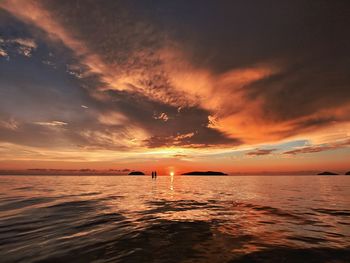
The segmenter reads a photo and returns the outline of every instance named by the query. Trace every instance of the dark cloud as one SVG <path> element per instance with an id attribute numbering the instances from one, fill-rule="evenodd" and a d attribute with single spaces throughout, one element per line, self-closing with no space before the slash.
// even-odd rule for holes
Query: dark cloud
<path id="1" fill-rule="evenodd" d="M 145 141 L 147 146 L 153 148 L 165 146 L 171 146 L 186 147 L 197 148 L 215 146 L 213 145 L 220 146 L 236 146 L 242 144 L 242 140 L 227 137 L 226 135 L 221 132 L 217 130 L 203 127 L 191 133 L 179 133 L 175 136 L 153 136 Z"/>
<path id="2" fill-rule="evenodd" d="M 16 142 L 32 146 L 36 133 L 41 135 L 43 145 L 49 141 L 53 128 L 35 124 L 39 122 L 66 122 L 65 127 L 56 128 L 54 133 L 58 141 L 57 145 L 65 144 L 111 149 L 126 149 L 122 141 L 132 140 L 132 130 L 138 128 L 144 130 L 150 137 L 140 142 L 148 147 L 174 146 L 189 147 L 203 147 L 215 145 L 236 145 L 244 143 L 244 139 L 229 135 L 210 125 L 209 117 L 216 113 L 199 103 L 189 103 L 185 93 L 175 89 L 160 54 L 162 49 L 172 45 L 181 51 L 192 66 L 209 71 L 214 76 L 233 70 L 265 64 L 278 69 L 271 74 L 242 87 L 244 102 L 242 108 L 226 102 L 224 111 L 239 115 L 250 103 L 261 100 L 261 104 L 254 118 L 264 123 L 274 124 L 289 123 L 289 128 L 278 132 L 284 138 L 306 130 L 322 127 L 335 122 L 350 121 L 345 111 L 336 114 L 332 111 L 349 106 L 350 91 L 349 86 L 350 80 L 349 37 L 347 33 L 349 4 L 345 1 L 267 1 L 106 1 L 51 0 L 40 2 L 42 7 L 48 11 L 54 21 L 73 39 L 80 42 L 88 51 L 83 54 L 66 44 L 62 38 L 53 39 L 47 36 L 53 32 L 44 32 L 39 24 L 22 23 L 3 10 L 0 14 L 1 29 L 5 39 L 27 38 L 34 39 L 37 46 L 31 53 L 30 59 L 20 54 L 17 41 L 8 41 L 3 46 L 11 59 L 0 58 L 1 97 L 0 112 L 5 122 L 0 131 L 0 140 Z M 105 65 L 104 72 L 93 72 L 86 61 L 91 54 L 97 55 Z M 131 81 L 125 80 L 126 88 L 106 80 L 106 76 L 111 77 L 128 76 L 134 74 L 138 76 Z M 259 149 L 246 154 L 251 155 L 271 154 L 275 149 Z M 213 86 L 213 97 L 230 96 L 230 92 L 221 95 L 220 88 Z M 14 119 L 20 124 L 18 129 L 9 129 Z M 118 120 L 109 120 L 113 114 L 119 114 Z M 229 91 L 236 92 L 236 87 L 228 85 Z"/>
<path id="3" fill-rule="evenodd" d="M 125 150 L 126 146 L 118 143 L 118 139 L 123 140 L 132 139 L 132 127 L 139 127 L 150 133 L 150 138 L 144 142 L 148 147 L 169 146 L 173 143 L 180 146 L 190 145 L 203 146 L 222 144 L 239 144 L 240 140 L 230 138 L 222 132 L 208 127 L 210 112 L 199 107 L 185 107 L 181 109 L 137 92 L 98 89 L 107 85 L 98 74 L 85 74 L 89 71 L 69 49 L 64 50 L 62 43 L 50 42 L 30 33 L 18 33 L 18 36 L 25 36 L 36 41 L 38 46 L 30 59 L 13 53 L 14 47 L 7 44 L 6 49 L 10 55 L 10 60 L 1 60 L 0 67 L 2 103 L 0 107 L 2 118 L 5 122 L 0 130 L 0 140 L 31 146 L 43 147 L 45 145 L 52 147 L 60 147 L 66 145 L 73 147 L 83 147 Z M 107 117 L 116 113 L 126 117 L 119 123 L 101 123 L 100 117 Z M 18 123 L 16 129 L 9 129 L 12 119 Z M 65 126 L 49 125 L 43 124 L 64 122 Z M 167 116 L 166 121 L 154 116 Z M 193 136 L 183 136 L 192 132 Z M 17 35 L 15 28 L 12 35 Z M 6 38 L 11 39 L 10 33 Z M 95 98 L 100 95 L 103 99 Z M 81 105 L 88 105 L 82 109 Z M 35 139 L 40 136 L 40 140 Z"/>
<path id="4" fill-rule="evenodd" d="M 97 76 L 90 75 L 81 79 L 74 75 L 68 65 L 74 65 L 84 73 L 84 68 L 74 54 L 61 43 L 49 41 L 39 29 L 26 26 L 1 9 L 0 17 L 4 23 L 0 25 L 3 30 L 1 46 L 9 56 L 0 58 L 0 92 L 1 96 L 0 111 L 0 140 L 17 144 L 38 147 L 92 147 L 120 149 L 124 147 L 108 141 L 96 140 L 97 136 L 84 137 L 81 132 L 88 131 L 92 133 L 98 131 L 104 133 L 106 138 L 113 133 L 122 134 L 126 127 L 108 127 L 100 124 L 97 119 L 98 112 L 104 108 L 103 104 L 90 95 L 90 90 L 95 90 L 97 85 L 103 85 Z M 28 56 L 18 51 L 21 45 L 32 43 L 35 47 Z M 80 105 L 89 105 L 90 110 L 83 109 Z M 64 127 L 56 124 L 58 123 L 65 123 Z M 54 125 L 44 125 L 50 123 Z"/>
<path id="5" fill-rule="evenodd" d="M 256 149 L 256 150 L 248 152 L 247 154 L 246 152 L 246 155 L 253 156 L 257 156 L 268 155 L 277 150 L 278 149 Z"/>
<path id="6" fill-rule="evenodd" d="M 178 108 L 161 102 L 152 100 L 152 98 L 146 97 L 136 93 L 133 94 L 128 92 L 108 91 L 110 102 L 105 104 L 111 109 L 122 113 L 128 116 L 130 122 L 136 124 L 150 132 L 152 136 L 144 142 L 150 147 L 156 147 L 176 145 L 177 146 L 195 146 L 200 147 L 215 145 L 237 145 L 242 143 L 240 139 L 236 138 L 230 138 L 225 134 L 215 129 L 209 127 L 209 118 L 210 112 L 197 107 Z M 165 113 L 167 117 L 167 121 L 158 118 L 154 118 L 154 113 L 158 114 Z"/>
<path id="7" fill-rule="evenodd" d="M 345 1 L 270 1 L 266 2 L 256 1 L 223 1 L 217 2 L 209 1 L 178 1 L 174 2 L 164 1 L 131 1 L 134 10 L 142 10 L 142 18 L 181 43 L 195 64 L 211 68 L 217 71 L 226 71 L 236 67 L 240 68 L 268 60 L 284 60 L 288 58 L 301 57 L 316 53 L 323 56 L 329 53 L 340 56 L 345 52 L 349 38 L 345 34 L 349 18 L 347 14 L 350 5 Z M 106 1 L 104 8 L 109 5 Z"/>
<path id="8" fill-rule="evenodd" d="M 350 63 L 349 59 L 335 57 L 327 60 L 327 62 L 318 60 L 312 62 L 304 61 L 302 65 L 296 65 L 292 68 L 284 72 L 279 73 L 246 87 L 248 91 L 247 95 L 249 100 L 253 100 L 258 98 L 262 98 L 264 102 L 262 114 L 268 119 L 275 121 L 285 121 L 299 119 L 297 118 L 310 116 L 320 110 L 339 108 L 349 103 L 350 93 L 349 85 L 350 81 L 349 73 L 347 67 Z M 336 120 L 335 116 L 323 116 L 322 118 L 312 119 L 306 121 L 302 126 L 318 125 L 331 122 Z"/>
<path id="9" fill-rule="evenodd" d="M 166 75 L 159 66 L 162 62 L 156 54 L 157 50 L 165 45 L 168 39 L 175 41 L 193 64 L 201 68 L 208 68 L 214 72 L 225 72 L 232 69 L 248 67 L 261 63 L 275 63 L 280 69 L 278 73 L 245 87 L 247 102 L 262 98 L 261 118 L 271 122 L 296 121 L 295 126 L 313 126 L 319 125 L 311 119 L 300 121 L 298 118 L 315 118 L 311 116 L 319 110 L 337 108 L 349 103 L 350 94 L 349 51 L 350 38 L 346 32 L 350 20 L 348 15 L 349 5 L 346 1 L 271 1 L 267 3 L 258 1 L 222 1 L 218 2 L 208 1 L 178 1 L 174 2 L 164 1 L 45 1 L 44 5 L 63 26 L 92 50 L 100 55 L 109 65 L 117 70 L 129 72 L 140 70 L 144 76 L 141 84 L 154 91 L 155 97 L 161 92 L 168 98 L 178 98 L 182 96 L 172 89 Z M 298 131 L 294 126 L 286 134 Z"/>
<path id="10" fill-rule="evenodd" d="M 140 9 L 137 2 L 129 1 L 66 1 L 64 0 L 59 2 L 55 1 L 48 1 L 42 2 L 43 6 L 48 9 L 59 23 L 69 32 L 73 34 L 75 38 L 83 42 L 89 49 L 98 54 L 103 58 L 104 62 L 117 69 L 122 70 L 127 72 L 135 70 L 148 71 L 147 67 L 155 68 L 160 61 L 154 55 L 155 50 L 161 47 L 166 36 L 151 20 L 146 19 L 147 10 Z"/>

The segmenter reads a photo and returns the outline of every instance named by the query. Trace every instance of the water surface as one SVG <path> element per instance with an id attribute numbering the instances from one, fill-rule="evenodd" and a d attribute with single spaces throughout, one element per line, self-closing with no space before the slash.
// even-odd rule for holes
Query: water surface
<path id="1" fill-rule="evenodd" d="M 141 176 L 0 176 L 0 262 L 7 262 L 350 262 L 350 177 L 342 176 L 253 176 L 223 177 L 177 176 L 173 177 L 159 176 L 157 180 Z"/>

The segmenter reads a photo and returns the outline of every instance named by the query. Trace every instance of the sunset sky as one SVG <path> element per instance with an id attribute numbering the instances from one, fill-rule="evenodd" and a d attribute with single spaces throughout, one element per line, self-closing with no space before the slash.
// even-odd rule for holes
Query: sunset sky
<path id="1" fill-rule="evenodd" d="M 350 6 L 348 1 L 201 1 L 127 0 L 123 1 L 93 0 L 1 0 L 0 5 L 0 169 L 55 168 L 133 169 L 183 172 L 190 170 L 217 170 L 228 172 L 293 171 L 318 170 L 350 171 Z"/>

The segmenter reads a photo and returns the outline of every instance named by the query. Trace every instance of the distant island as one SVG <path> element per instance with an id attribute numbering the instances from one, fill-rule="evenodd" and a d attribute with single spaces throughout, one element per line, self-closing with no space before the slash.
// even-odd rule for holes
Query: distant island
<path id="1" fill-rule="evenodd" d="M 139 171 L 133 171 L 128 174 L 129 175 L 145 175 L 143 172 Z"/>
<path id="2" fill-rule="evenodd" d="M 218 175 L 222 176 L 227 175 L 226 173 L 214 171 L 194 171 L 185 173 L 181 174 L 183 175 L 207 175 L 207 176 L 209 175 L 220 176 Z"/>
<path id="3" fill-rule="evenodd" d="M 349 171 L 344 174 L 346 175 L 350 175 L 350 171 Z"/>
<path id="4" fill-rule="evenodd" d="M 329 172 L 330 171 L 326 171 L 324 172 L 318 173 L 318 175 L 339 175 L 337 173 Z"/>

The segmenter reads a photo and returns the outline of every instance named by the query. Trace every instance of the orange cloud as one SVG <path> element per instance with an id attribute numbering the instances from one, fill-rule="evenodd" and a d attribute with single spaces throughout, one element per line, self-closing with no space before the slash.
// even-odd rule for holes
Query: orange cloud
<path id="1" fill-rule="evenodd" d="M 317 131 L 324 125 L 332 123 L 332 118 L 339 121 L 346 122 L 346 116 L 350 111 L 343 105 L 335 105 L 326 109 L 320 110 L 315 106 L 305 114 L 293 115 L 289 118 L 278 117 L 278 110 L 268 104 L 280 99 L 273 97 L 269 99 L 262 91 L 260 96 L 251 97 L 252 87 L 259 91 L 270 86 L 283 95 L 283 86 L 286 82 L 264 82 L 287 70 L 283 63 L 263 62 L 239 68 L 233 68 L 219 73 L 206 67 L 195 66 L 190 60 L 181 44 L 169 38 L 162 39 L 157 47 L 150 50 L 146 48 L 142 49 L 132 50 L 123 63 L 118 63 L 117 57 L 111 62 L 93 49 L 79 37 L 79 33 L 64 27 L 62 22 L 55 18 L 50 11 L 37 1 L 25 0 L 2 1 L 1 6 L 19 18 L 44 30 L 51 39 L 61 41 L 81 58 L 81 62 L 90 69 L 82 75 L 98 74 L 105 85 L 90 92 L 93 97 L 102 102 L 110 98 L 101 91 L 109 90 L 128 91 L 137 93 L 159 102 L 176 107 L 180 110 L 185 107 L 198 107 L 208 111 L 208 128 L 218 130 L 223 134 L 232 138 L 239 138 L 247 145 L 278 141 L 284 139 L 304 136 L 317 137 Z M 100 123 L 108 125 L 119 125 L 128 124 L 128 116 L 117 113 L 107 113 L 102 116 L 97 116 Z M 153 117 L 169 124 L 171 117 L 167 113 L 162 112 Z M 173 134 L 162 138 L 177 145 L 180 143 Z M 142 132 L 142 136 L 138 136 L 137 142 L 143 141 L 146 132 Z M 141 30 L 146 30 L 146 27 L 137 28 L 136 33 Z M 97 138 L 104 138 L 104 134 L 98 134 Z M 296 109 L 303 107 L 295 105 Z M 253 86 L 258 83 L 257 87 Z"/>

